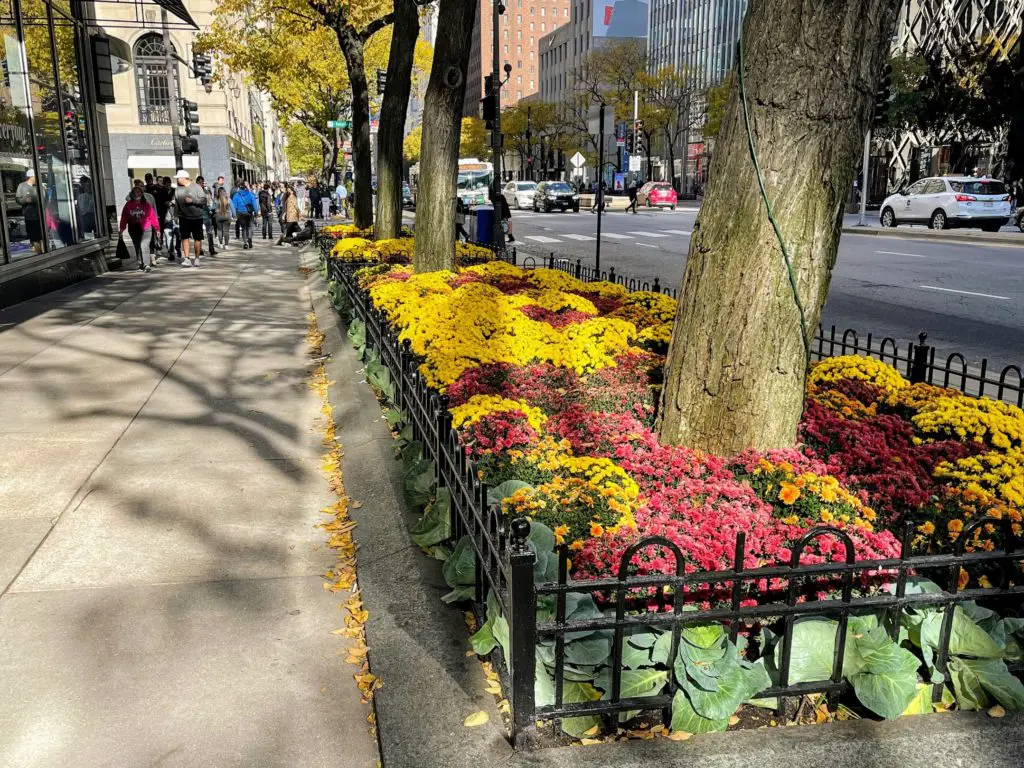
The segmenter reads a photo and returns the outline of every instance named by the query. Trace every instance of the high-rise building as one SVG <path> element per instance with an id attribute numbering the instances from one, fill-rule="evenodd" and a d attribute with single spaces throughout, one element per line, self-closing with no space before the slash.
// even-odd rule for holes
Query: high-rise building
<path id="1" fill-rule="evenodd" d="M 733 66 L 736 44 L 741 31 L 747 0 L 651 0 L 649 42 L 649 65 L 652 71 L 669 66 L 690 74 L 695 87 L 702 89 L 718 84 Z"/>
<path id="2" fill-rule="evenodd" d="M 587 4 L 592 0 L 508 0 L 499 25 L 499 56 L 502 66 L 507 63 L 512 67 L 510 78 L 502 90 L 502 107 L 509 106 L 538 92 L 540 80 L 539 43 L 542 37 L 570 21 L 571 7 Z M 491 73 L 493 66 L 493 0 L 480 0 L 473 36 L 464 112 L 465 116 L 479 114 L 479 101 L 482 97 L 486 75 Z M 613 6 L 615 0 L 602 0 Z M 642 0 L 627 0 L 640 5 Z"/>

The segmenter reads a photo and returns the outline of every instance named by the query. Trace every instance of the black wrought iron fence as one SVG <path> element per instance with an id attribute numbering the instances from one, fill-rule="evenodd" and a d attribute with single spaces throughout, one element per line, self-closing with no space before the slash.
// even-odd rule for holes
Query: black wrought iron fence
<path id="1" fill-rule="evenodd" d="M 331 262 L 331 275 L 344 289 L 353 314 L 365 327 L 365 341 L 390 375 L 389 397 L 408 425 L 406 438 L 422 446 L 423 458 L 433 463 L 436 484 L 450 493 L 451 534 L 454 542 L 464 538 L 471 543 L 475 569 L 474 598 L 479 608 L 490 594 L 508 626 L 507 641 L 497 660 L 505 693 L 510 703 L 512 737 L 515 744 L 529 744 L 537 722 L 599 716 L 608 728 L 619 714 L 644 712 L 669 724 L 681 689 L 676 664 L 686 630 L 718 625 L 730 642 L 753 637 L 759 627 L 775 633 L 758 635 L 745 664 L 759 660 L 772 671 L 767 682 L 743 698 L 774 699 L 781 710 L 789 696 L 846 692 L 852 685 L 844 673 L 850 621 L 877 615 L 890 641 L 904 640 L 901 628 L 908 611 L 933 610 L 939 626 L 933 649 L 922 663 L 936 700 L 941 696 L 955 655 L 964 648 L 952 645 L 958 606 L 995 605 L 1011 618 L 1021 616 L 1023 551 L 1009 519 L 979 518 L 965 527 L 952 554 L 912 556 L 910 526 L 904 529 L 899 557 L 857 561 L 854 542 L 843 530 L 825 526 L 815 528 L 791 545 L 789 561 L 746 569 L 746 535 L 736 536 L 732 568 L 714 572 L 691 569 L 676 543 L 657 535 L 639 540 L 622 553 L 615 576 L 595 579 L 573 578 L 567 546 L 557 546 L 557 567 L 553 578 L 537 578 L 538 549 L 530 540 L 532 526 L 525 518 L 504 519 L 498 507 L 488 503 L 488 493 L 452 426 L 446 398 L 430 388 L 418 372 L 419 361 L 359 286 L 350 265 Z M 794 633 L 801 622 L 821 618 L 834 622 L 830 667 L 815 679 L 793 679 Z M 649 656 L 665 672 L 663 687 L 639 697 L 623 689 L 624 655 L 638 633 L 657 637 L 664 656 Z M 598 698 L 566 695 L 581 673 L 569 647 L 584 636 L 605 643 L 609 650 Z M 674 574 L 632 574 L 634 554 L 652 549 L 667 551 L 674 560 Z M 842 543 L 841 562 L 806 562 L 804 553 L 825 536 Z M 580 618 L 568 607 L 590 597 L 598 609 Z M 992 544 L 991 550 L 966 551 L 977 530 Z M 995 578 L 995 585 L 967 588 L 962 576 Z M 550 701 L 537 702 L 540 678 L 551 679 Z M 917 588 L 921 576 L 934 578 L 931 590 Z M 655 606 L 638 604 L 637 595 L 654 596 Z M 1021 664 L 1012 658 L 1005 671 L 1020 672 Z"/>

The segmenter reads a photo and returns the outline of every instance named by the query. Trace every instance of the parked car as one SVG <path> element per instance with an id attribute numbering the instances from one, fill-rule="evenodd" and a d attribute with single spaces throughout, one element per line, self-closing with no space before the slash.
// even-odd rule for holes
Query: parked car
<path id="1" fill-rule="evenodd" d="M 1018 228 L 1022 232 L 1024 232 L 1024 205 L 1023 207 L 1018 208 L 1015 215 L 1015 222 Z"/>
<path id="2" fill-rule="evenodd" d="M 532 181 L 509 181 L 503 189 L 503 193 L 507 201 L 513 208 L 518 209 L 528 208 L 532 207 L 534 195 L 537 187 L 537 183 Z"/>
<path id="3" fill-rule="evenodd" d="M 884 200 L 880 210 L 880 221 L 883 227 L 894 227 L 903 223 L 923 223 L 934 229 L 944 229 L 952 227 L 978 227 L 987 232 L 996 232 L 1009 221 L 1013 213 L 1012 199 L 1002 182 L 994 179 L 970 177 L 933 177 L 920 180 Z"/>
<path id="4" fill-rule="evenodd" d="M 666 182 L 647 182 L 642 186 L 638 192 L 638 205 L 645 205 L 648 207 L 659 207 L 668 206 L 674 211 L 678 201 L 676 192 L 670 184 Z"/>
<path id="5" fill-rule="evenodd" d="M 413 195 L 409 183 L 403 182 L 402 187 L 402 204 L 404 208 L 415 209 L 415 204 Z"/>
<path id="6" fill-rule="evenodd" d="M 534 191 L 532 206 L 535 213 L 542 210 L 546 212 L 556 209 L 563 211 L 571 210 L 579 212 L 579 196 L 568 183 L 561 181 L 540 182 Z"/>

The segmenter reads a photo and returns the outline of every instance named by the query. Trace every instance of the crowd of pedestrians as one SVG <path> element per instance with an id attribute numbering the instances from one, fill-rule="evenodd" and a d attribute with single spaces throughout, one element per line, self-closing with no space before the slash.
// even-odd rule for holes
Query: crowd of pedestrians
<path id="1" fill-rule="evenodd" d="M 252 183 L 241 179 L 228 186 L 223 175 L 210 187 L 201 175 L 193 179 L 189 171 L 183 169 L 176 172 L 174 179 L 146 174 L 143 180 L 135 180 L 122 209 L 119 231 L 129 258 L 133 251 L 139 269 L 147 272 L 156 267 L 158 256 L 187 268 L 200 267 L 204 253 L 204 242 L 209 256 L 229 247 L 232 232 L 244 251 L 250 249 L 257 234 L 264 240 L 273 240 L 278 235 L 276 245 L 302 241 L 312 236 L 312 220 L 340 214 L 348 218 L 351 195 L 351 181 L 342 182 L 334 189 L 281 182 Z M 300 225 L 305 218 L 306 228 Z"/>

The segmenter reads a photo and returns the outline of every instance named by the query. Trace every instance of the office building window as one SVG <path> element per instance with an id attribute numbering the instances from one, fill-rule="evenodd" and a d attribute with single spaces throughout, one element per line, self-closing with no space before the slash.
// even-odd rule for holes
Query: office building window
<path id="1" fill-rule="evenodd" d="M 165 50 L 162 37 L 155 33 L 142 36 L 134 45 L 134 64 L 140 124 L 170 124 L 169 110 L 172 102 L 171 97 Z"/>

